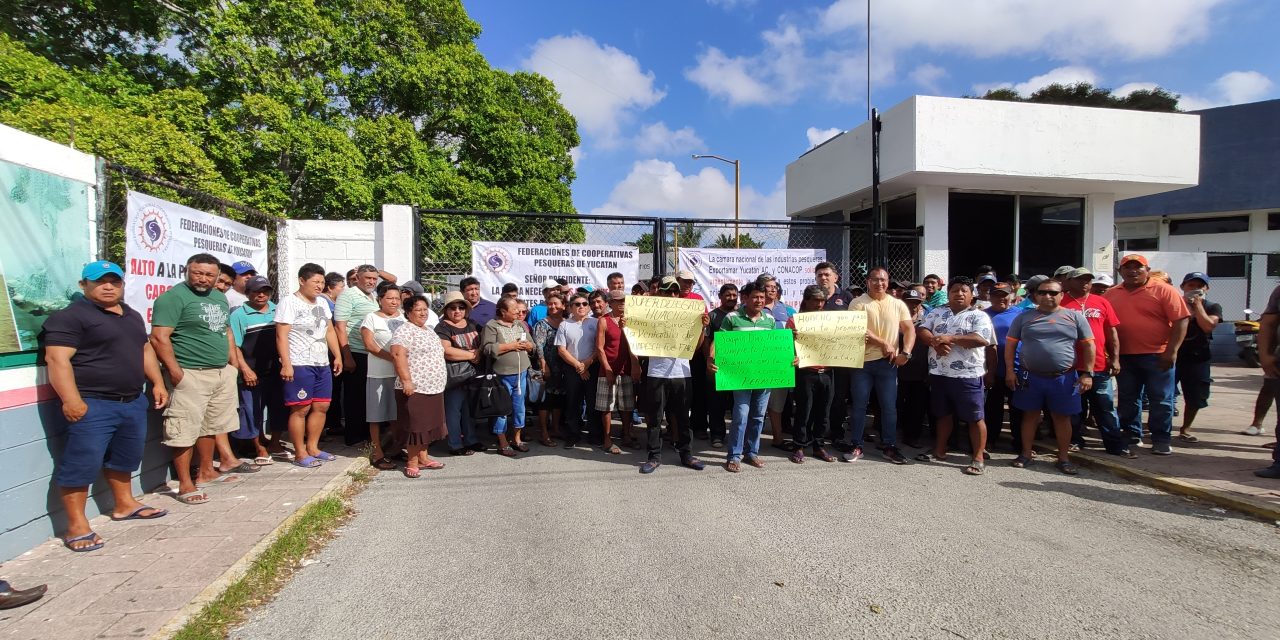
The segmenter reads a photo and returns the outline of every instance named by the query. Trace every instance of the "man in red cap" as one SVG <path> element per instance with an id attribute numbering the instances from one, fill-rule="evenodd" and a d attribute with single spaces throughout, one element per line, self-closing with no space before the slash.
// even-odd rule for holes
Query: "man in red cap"
<path id="1" fill-rule="evenodd" d="M 1159 455 L 1172 455 L 1172 415 L 1174 404 L 1174 367 L 1179 349 L 1186 335 L 1190 315 L 1182 295 L 1170 285 L 1151 278 L 1148 260 L 1142 255 L 1133 254 L 1122 258 L 1119 271 L 1122 281 L 1121 285 L 1110 288 L 1103 297 L 1112 305 L 1119 320 L 1117 328 L 1120 346 L 1120 371 L 1118 377 L 1118 409 L 1120 426 L 1133 445 L 1141 440 L 1141 398 L 1145 395 L 1149 415 L 1147 427 L 1152 440 L 1152 453 Z"/>

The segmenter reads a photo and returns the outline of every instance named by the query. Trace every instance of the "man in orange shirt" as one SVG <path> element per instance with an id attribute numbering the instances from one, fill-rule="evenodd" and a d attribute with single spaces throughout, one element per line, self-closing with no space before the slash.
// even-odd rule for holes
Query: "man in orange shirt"
<path id="1" fill-rule="evenodd" d="M 1121 285 L 1110 288 L 1104 296 L 1119 317 L 1120 369 L 1118 376 L 1118 409 L 1120 426 L 1133 445 L 1141 441 L 1141 398 L 1145 395 L 1149 415 L 1147 427 L 1152 443 L 1152 453 L 1159 455 L 1172 455 L 1171 440 L 1175 377 L 1174 368 L 1178 351 L 1186 335 L 1190 314 L 1181 294 L 1170 285 L 1150 278 L 1150 268 L 1146 257 L 1134 254 L 1122 258 L 1120 267 Z"/>

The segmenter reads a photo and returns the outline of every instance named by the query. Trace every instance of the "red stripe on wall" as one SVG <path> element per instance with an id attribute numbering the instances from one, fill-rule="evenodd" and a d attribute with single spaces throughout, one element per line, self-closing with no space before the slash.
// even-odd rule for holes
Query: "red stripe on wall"
<path id="1" fill-rule="evenodd" d="M 4 391 L 0 391 L 0 410 L 3 410 L 49 400 L 56 399 L 56 394 L 50 384 L 44 384 L 36 386 Z"/>

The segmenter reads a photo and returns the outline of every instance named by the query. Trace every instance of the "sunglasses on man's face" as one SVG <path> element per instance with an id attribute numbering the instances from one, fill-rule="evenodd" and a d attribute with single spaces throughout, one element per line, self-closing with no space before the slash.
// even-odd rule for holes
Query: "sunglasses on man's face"
<path id="1" fill-rule="evenodd" d="M 1061 295 L 1063 292 L 1059 290 L 1036 290 L 1037 295 L 1046 295 L 1055 297 Z"/>

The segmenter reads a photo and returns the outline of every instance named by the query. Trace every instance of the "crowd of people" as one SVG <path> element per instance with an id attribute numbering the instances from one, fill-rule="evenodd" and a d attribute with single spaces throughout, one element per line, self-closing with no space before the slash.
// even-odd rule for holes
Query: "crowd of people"
<path id="1" fill-rule="evenodd" d="M 766 466 L 760 451 L 767 421 L 772 442 L 792 463 L 857 461 L 872 444 L 889 463 L 909 464 L 901 446 L 922 450 L 914 460 L 937 463 L 956 450 L 967 455 L 964 474 L 982 475 L 1007 421 L 1014 468 L 1032 465 L 1037 431 L 1047 426 L 1057 444 L 1055 467 L 1066 475 L 1078 473 L 1068 454 L 1087 445 L 1086 431 L 1095 428 L 1105 453 L 1133 459 L 1144 439 L 1155 456 L 1196 442 L 1192 423 L 1210 397 L 1209 342 L 1223 311 L 1208 299 L 1212 278 L 1200 272 L 1186 274 L 1177 288 L 1138 254 L 1120 259 L 1118 284 L 1085 268 L 1068 266 L 1024 280 L 982 267 L 974 278 L 927 276 L 919 284 L 896 281 L 886 268 L 872 268 L 858 284 L 844 289 L 836 265 L 822 261 L 794 307 L 782 299 L 781 283 L 767 272 L 748 282 L 723 284 L 701 317 L 702 330 L 691 358 L 644 356 L 631 352 L 626 329 L 628 295 L 699 299 L 692 274 L 683 270 L 629 285 L 622 273 L 610 274 L 600 289 L 548 278 L 542 285 L 543 301 L 530 307 L 510 284 L 496 301 L 485 300 L 474 277 L 433 301 L 416 281 L 405 282 L 370 264 L 341 275 L 313 263 L 301 266 L 294 285 L 280 292 L 247 261 L 224 266 L 211 254 L 196 254 L 185 265 L 185 280 L 156 298 L 149 333 L 140 314 L 123 303 L 124 272 L 112 262 L 90 262 L 81 273 L 82 298 L 47 318 L 41 337 L 50 379 L 70 428 L 55 477 L 68 518 L 63 544 L 79 553 L 104 546 L 84 514 L 89 485 L 103 472 L 114 496 L 113 520 L 155 519 L 167 513 L 133 498 L 129 477 L 141 465 L 148 411 L 163 411 L 163 442 L 172 453 L 179 502 L 196 505 L 211 501 L 208 486 L 242 482 L 265 465 L 284 463 L 313 468 L 336 459 L 320 445 L 328 437 L 352 446 L 367 442 L 371 465 L 415 478 L 446 465 L 429 454 L 438 441 L 452 457 L 490 451 L 511 458 L 529 452 L 531 442 L 546 448 L 596 447 L 604 455 L 620 455 L 624 446 L 645 454 L 639 473 L 656 472 L 669 446 L 685 468 L 703 470 L 692 441 L 705 439 L 729 472 Z M 795 314 L 845 310 L 866 312 L 864 367 L 798 367 L 793 388 L 717 391 L 716 332 L 796 329 Z M 1273 353 L 1280 295 L 1278 287 L 1264 313 L 1262 351 L 1269 381 L 1280 376 Z M 1178 389 L 1184 403 L 1178 434 L 1172 430 Z M 1279 454 L 1258 476 L 1280 478 Z"/>

